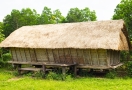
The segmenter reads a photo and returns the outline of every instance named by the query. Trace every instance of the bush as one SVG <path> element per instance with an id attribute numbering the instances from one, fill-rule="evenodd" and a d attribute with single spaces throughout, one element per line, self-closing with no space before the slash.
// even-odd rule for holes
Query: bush
<path id="1" fill-rule="evenodd" d="M 129 61 L 126 66 L 128 76 L 132 77 L 132 61 Z"/>
<path id="2" fill-rule="evenodd" d="M 107 78 L 113 79 L 117 77 L 117 72 L 114 70 L 109 71 L 106 75 L 106 79 Z"/>
<path id="3" fill-rule="evenodd" d="M 8 65 L 7 62 L 8 61 L 11 59 L 11 54 L 9 53 L 5 53 L 7 54 L 3 54 L 2 57 L 1 59 L 0 57 L 0 67 L 6 67 Z"/>
<path id="4" fill-rule="evenodd" d="M 71 74 L 62 75 L 64 74 L 60 73 L 53 72 L 52 71 L 48 73 L 45 78 L 51 80 L 64 80 L 68 81 L 73 80 L 73 78 Z"/>
<path id="5" fill-rule="evenodd" d="M 50 72 L 46 75 L 46 79 L 53 80 L 63 80 L 63 75 L 55 72 Z"/>

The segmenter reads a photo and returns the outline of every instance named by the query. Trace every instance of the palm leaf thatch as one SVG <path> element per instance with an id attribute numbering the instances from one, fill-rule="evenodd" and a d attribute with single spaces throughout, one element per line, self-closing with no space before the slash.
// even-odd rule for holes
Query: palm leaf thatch
<path id="1" fill-rule="evenodd" d="M 31 26 L 24 26 L 16 30 L 7 37 L 0 45 L 0 47 L 10 47 L 29 48 L 70 48 L 91 49 L 104 49 L 123 50 L 129 50 L 130 45 L 129 42 L 126 29 L 123 20 L 110 20 L 106 21 L 97 21 L 72 23 L 56 24 L 39 25 Z"/>

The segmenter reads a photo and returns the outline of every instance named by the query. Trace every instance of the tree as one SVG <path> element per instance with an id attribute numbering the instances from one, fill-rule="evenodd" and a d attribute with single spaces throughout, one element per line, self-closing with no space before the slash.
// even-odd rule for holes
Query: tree
<path id="1" fill-rule="evenodd" d="M 41 15 L 39 19 L 39 22 L 37 23 L 42 24 L 49 24 L 53 23 L 52 14 L 51 9 L 47 7 L 44 7 L 44 8 Z"/>
<path id="2" fill-rule="evenodd" d="M 90 9 L 86 7 L 86 8 L 79 10 L 81 9 L 75 8 L 71 8 L 66 17 L 67 22 L 77 22 L 90 21 L 95 21 L 96 19 L 96 15 L 95 11 L 90 11 Z"/>
<path id="3" fill-rule="evenodd" d="M 0 22 L 0 41 L 1 43 L 4 39 L 4 34 L 2 33 L 3 31 L 3 24 L 4 23 Z"/>
<path id="4" fill-rule="evenodd" d="M 114 19 L 123 19 L 125 21 L 127 28 L 129 36 L 129 37 L 132 41 L 132 0 L 122 0 L 116 7 L 114 11 L 114 14 L 112 18 L 112 19 L 116 20 Z"/>
<path id="5" fill-rule="evenodd" d="M 25 8 L 27 9 L 22 9 L 21 11 L 14 9 L 11 11 L 11 14 L 9 14 L 4 18 L 3 23 L 4 24 L 3 28 L 4 32 L 3 33 L 5 34 L 5 38 L 6 37 L 12 32 L 20 27 L 27 25 L 34 25 L 38 23 L 37 20 L 39 16 L 36 11 L 36 10 L 33 9 L 32 11 L 30 8 Z"/>
<path id="6" fill-rule="evenodd" d="M 54 11 L 53 12 L 53 18 L 55 22 L 53 23 L 62 23 L 65 18 L 64 19 L 64 15 L 63 17 L 59 9 L 58 9 Z"/>
<path id="7" fill-rule="evenodd" d="M 4 23 L 0 22 L 0 44 L 4 39 L 4 34 L 2 33 L 3 31 L 3 24 Z M 3 53 L 1 47 L 0 49 L 0 61 L 4 59 L 2 57 Z"/>

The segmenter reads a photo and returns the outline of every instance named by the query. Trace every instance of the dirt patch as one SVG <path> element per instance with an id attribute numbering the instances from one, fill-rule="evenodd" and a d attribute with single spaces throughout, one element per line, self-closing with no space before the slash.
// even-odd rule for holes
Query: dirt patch
<path id="1" fill-rule="evenodd" d="M 22 78 L 16 77 L 14 78 L 8 79 L 7 82 L 16 81 L 20 80 Z"/>

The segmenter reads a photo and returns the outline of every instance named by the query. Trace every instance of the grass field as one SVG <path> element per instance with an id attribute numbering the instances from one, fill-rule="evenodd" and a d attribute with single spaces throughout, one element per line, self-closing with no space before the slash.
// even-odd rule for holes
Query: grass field
<path id="1" fill-rule="evenodd" d="M 120 78 L 110 79 L 106 78 L 92 77 L 84 77 L 73 79 L 69 79 L 65 81 L 49 80 L 47 80 L 39 78 L 33 78 L 30 76 L 16 76 L 14 71 L 12 71 L 5 69 L 0 69 L 0 90 L 132 90 L 132 79 L 130 78 Z"/>

